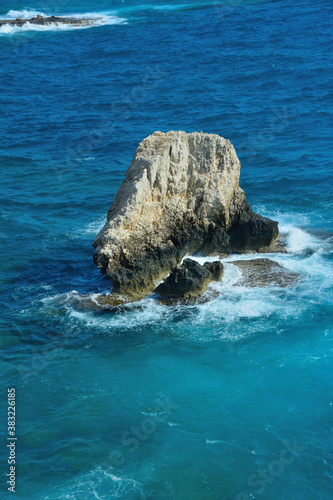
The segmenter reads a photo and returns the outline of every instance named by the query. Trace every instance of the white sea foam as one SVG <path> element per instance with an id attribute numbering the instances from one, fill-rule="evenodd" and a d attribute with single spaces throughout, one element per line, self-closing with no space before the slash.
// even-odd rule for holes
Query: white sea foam
<path id="1" fill-rule="evenodd" d="M 299 228 L 289 224 L 282 225 L 281 223 L 280 228 L 280 233 L 288 233 L 287 244 L 287 250 L 292 253 L 299 252 L 309 249 L 315 251 L 317 251 L 322 245 L 322 241 L 316 238 L 305 231 Z"/>
<path id="2" fill-rule="evenodd" d="M 103 227 L 105 225 L 106 219 L 105 214 L 104 216 L 97 220 L 90 223 L 81 231 L 77 231 L 76 234 L 78 235 L 82 235 L 82 234 L 86 235 L 93 236 L 95 237 Z"/>
<path id="3" fill-rule="evenodd" d="M 81 162 L 86 161 L 94 160 L 96 158 L 94 157 L 88 157 L 84 158 L 75 158 L 75 161 L 77 161 L 81 163 Z"/>
<path id="4" fill-rule="evenodd" d="M 68 480 L 54 493 L 44 496 L 42 500 L 74 500 L 78 498 L 85 498 L 106 499 L 105 491 L 108 491 L 108 497 L 117 498 L 123 498 L 128 495 L 132 495 L 136 498 L 143 498 L 142 484 L 135 480 L 124 475 L 117 475 L 113 472 L 111 467 L 107 467 L 108 460 L 106 456 L 105 460 L 106 466 L 97 465 L 89 472 L 74 476 L 74 479 Z M 103 464 L 103 458 L 101 457 L 100 463 Z"/>
<path id="5" fill-rule="evenodd" d="M 188 306 L 179 305 L 171 306 L 163 305 L 153 299 L 146 299 L 118 308 L 118 313 L 113 313 L 100 315 L 93 309 L 79 307 L 81 301 L 83 306 L 87 303 L 87 298 L 93 303 L 99 304 L 100 293 L 83 296 L 74 291 L 44 299 L 44 305 L 52 312 L 57 308 L 64 308 L 69 318 L 77 325 L 84 325 L 97 331 L 107 332 L 111 335 L 127 331 L 134 331 L 150 325 L 154 327 L 154 332 L 163 331 L 168 327 L 169 334 L 189 339 L 196 336 L 199 328 L 205 332 L 203 340 L 208 340 L 213 337 L 223 340 L 234 340 L 251 334 L 251 327 L 245 333 L 243 328 L 237 329 L 238 322 L 244 319 L 257 319 L 277 313 L 285 317 L 295 318 L 301 311 L 295 311 L 292 304 L 282 298 L 267 294 L 264 289 L 233 286 L 232 282 L 235 278 L 229 276 L 234 274 L 235 266 L 227 265 L 225 271 L 227 279 L 225 283 L 215 283 L 212 288 L 220 294 L 203 304 Z M 187 317 L 182 317 L 185 313 Z"/>
<path id="6" fill-rule="evenodd" d="M 27 10 L 25 9 L 23 10 L 10 10 L 4 17 L 4 19 L 8 18 L 11 19 L 15 19 L 19 17 L 24 18 L 22 19 L 27 19 L 41 15 L 44 17 L 47 15 L 40 11 L 31 10 Z"/>
<path id="7" fill-rule="evenodd" d="M 81 311 L 74 308 L 70 300 L 65 304 L 69 315 L 72 319 L 80 321 L 88 326 L 103 330 L 112 333 L 116 333 L 120 330 L 134 330 L 143 325 L 157 325 L 162 321 L 163 323 L 168 321 L 172 315 L 168 306 L 164 306 L 151 299 L 144 299 L 141 301 L 123 306 L 123 311 L 117 314 L 112 314 L 104 316 L 96 316 L 91 312 Z"/>

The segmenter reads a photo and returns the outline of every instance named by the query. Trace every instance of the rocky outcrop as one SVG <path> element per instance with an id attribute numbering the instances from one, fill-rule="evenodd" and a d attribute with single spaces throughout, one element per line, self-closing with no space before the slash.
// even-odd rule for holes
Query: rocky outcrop
<path id="1" fill-rule="evenodd" d="M 36 15 L 38 16 L 28 19 L 24 19 L 20 17 L 13 19 L 0 20 L 0 27 L 4 25 L 16 26 L 21 27 L 27 23 L 35 25 L 46 25 L 53 24 L 57 25 L 59 24 L 82 25 L 90 25 L 101 20 L 96 18 L 89 19 L 85 18 L 83 19 L 73 18 L 69 18 L 54 16 L 44 17 L 41 15 Z"/>
<path id="2" fill-rule="evenodd" d="M 207 262 L 202 266 L 197 262 L 187 257 L 180 266 L 174 268 L 168 276 L 155 290 L 161 299 L 193 299 L 205 292 L 210 282 L 220 280 L 223 274 L 223 265 L 219 260 L 211 263 Z"/>
<path id="3" fill-rule="evenodd" d="M 150 296 L 165 305 L 173 305 L 180 302 L 184 304 L 200 304 L 216 298 L 220 295 L 218 288 L 211 288 L 207 290 L 208 285 L 214 281 L 220 281 L 223 275 L 223 271 L 230 266 L 237 266 L 241 272 L 239 277 L 232 286 L 261 287 L 287 287 L 296 285 L 302 279 L 300 275 L 267 258 L 257 258 L 249 260 L 227 261 L 224 265 L 219 261 L 207 262 L 202 266 L 195 260 L 186 258 L 181 265 L 174 268 L 164 281 L 156 287 L 155 292 L 156 296 Z M 138 310 L 144 306 L 141 301 L 135 303 L 131 298 L 116 293 L 83 295 L 78 293 L 73 293 L 70 298 L 70 304 L 80 311 L 108 311 L 114 313 L 124 312 L 129 307 L 132 311 L 135 306 Z"/>
<path id="4" fill-rule="evenodd" d="M 299 281 L 300 277 L 298 274 L 285 268 L 276 262 L 266 258 L 260 258 L 252 260 L 242 260 L 230 262 L 241 270 L 242 276 L 237 283 L 245 286 L 254 287 L 270 286 L 287 287 L 295 284 Z"/>
<path id="5" fill-rule="evenodd" d="M 108 213 L 107 222 L 94 241 L 94 260 L 99 267 L 112 281 L 115 291 L 138 297 L 147 295 L 155 289 L 156 284 L 168 275 L 172 269 L 180 263 L 185 255 L 212 255 L 258 251 L 263 247 L 268 248 L 278 237 L 278 224 L 253 212 L 239 184 L 240 164 L 233 146 L 229 141 L 217 135 L 210 134 L 177 132 L 172 131 L 167 133 L 156 132 L 141 142 L 120 188 Z"/>

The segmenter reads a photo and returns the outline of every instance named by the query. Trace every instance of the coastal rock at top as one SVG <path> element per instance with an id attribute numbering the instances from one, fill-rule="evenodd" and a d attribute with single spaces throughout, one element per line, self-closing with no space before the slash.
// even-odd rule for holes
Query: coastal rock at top
<path id="1" fill-rule="evenodd" d="M 212 255 L 258 251 L 262 248 L 268 249 L 278 236 L 278 223 L 253 212 L 239 184 L 240 164 L 234 148 L 230 141 L 213 134 L 176 132 L 172 131 L 166 133 L 156 132 L 141 142 L 120 188 L 108 213 L 107 222 L 94 241 L 94 259 L 100 270 L 112 280 L 114 291 L 138 297 L 147 295 L 155 289 L 157 283 L 167 276 L 173 268 L 179 264 L 185 255 Z"/>
<path id="2" fill-rule="evenodd" d="M 38 16 L 27 19 L 23 19 L 22 17 L 18 17 L 15 19 L 10 19 L 0 20 L 0 28 L 5 25 L 16 26 L 21 27 L 27 24 L 45 26 L 52 24 L 59 25 L 91 25 L 102 19 L 100 18 L 90 18 L 92 19 L 84 18 L 81 19 L 77 18 L 66 17 L 52 16 L 44 17 L 38 14 Z"/>
<path id="3" fill-rule="evenodd" d="M 207 262 L 202 266 L 197 262 L 187 257 L 180 266 L 174 268 L 164 281 L 153 291 L 158 294 L 161 299 L 177 299 L 181 298 L 190 299 L 195 298 L 205 292 L 210 282 L 220 280 L 223 273 L 223 265 L 219 260 L 211 263 Z"/>

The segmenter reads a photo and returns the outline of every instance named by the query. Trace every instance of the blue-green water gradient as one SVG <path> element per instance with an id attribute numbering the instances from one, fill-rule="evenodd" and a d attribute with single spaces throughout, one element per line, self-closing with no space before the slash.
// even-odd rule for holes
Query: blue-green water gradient
<path id="1" fill-rule="evenodd" d="M 15 387 L 17 411 L 16 499 L 106 499 L 239 500 L 248 498 L 280 500 L 328 500 L 332 498 L 333 335 L 332 326 L 332 72 L 332 3 L 327 0 L 214 2 L 210 1 L 126 2 L 2 0 L 0 18 L 29 17 L 31 13 L 79 15 L 102 17 L 99 26 L 83 29 L 1 27 L 0 31 L 1 175 L 1 339 L 2 354 L 1 411 L 1 487 L 4 499 L 14 497 L 7 489 L 7 387 Z M 139 142 L 155 130 L 172 130 L 215 132 L 233 141 L 242 164 L 241 185 L 254 209 L 277 220 L 287 237 L 288 254 L 267 256 L 301 275 L 300 283 L 290 288 L 240 286 L 232 256 L 225 261 L 225 279 L 214 287 L 211 301 L 193 306 L 165 306 L 148 299 L 115 311 L 90 307 L 110 286 L 92 261 L 92 241 L 105 221 L 105 217 Z"/>

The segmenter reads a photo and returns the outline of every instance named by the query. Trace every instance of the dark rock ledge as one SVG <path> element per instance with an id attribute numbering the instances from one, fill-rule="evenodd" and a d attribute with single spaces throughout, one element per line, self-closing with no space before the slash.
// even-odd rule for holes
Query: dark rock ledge
<path id="1" fill-rule="evenodd" d="M 0 27 L 4 25 L 8 25 L 21 27 L 28 23 L 36 25 L 46 25 L 53 24 L 58 25 L 58 24 L 81 25 L 90 25 L 96 22 L 101 20 L 101 18 L 83 19 L 71 18 L 54 16 L 44 17 L 40 15 L 36 15 L 38 16 L 29 19 L 25 19 L 19 17 L 14 20 L 10 19 L 0 20 Z"/>

